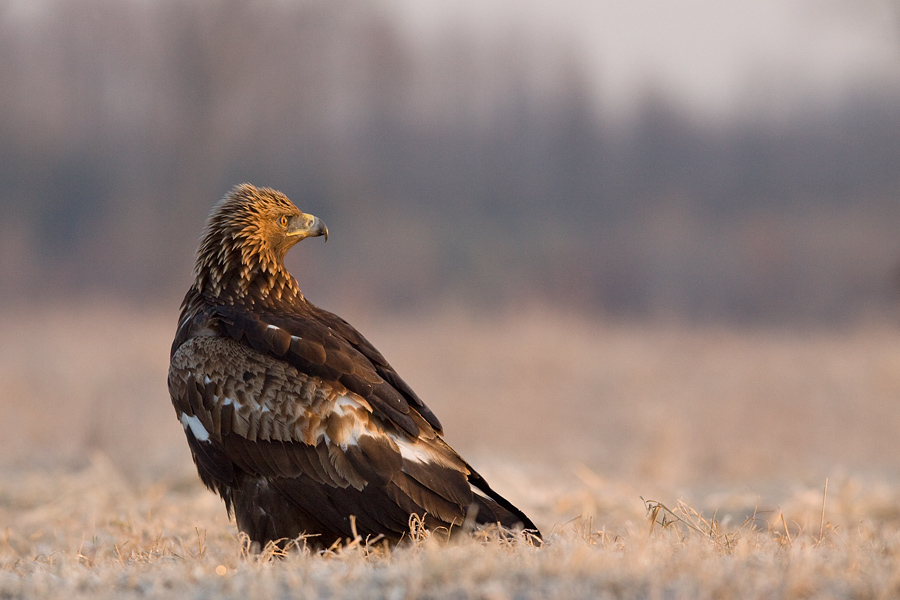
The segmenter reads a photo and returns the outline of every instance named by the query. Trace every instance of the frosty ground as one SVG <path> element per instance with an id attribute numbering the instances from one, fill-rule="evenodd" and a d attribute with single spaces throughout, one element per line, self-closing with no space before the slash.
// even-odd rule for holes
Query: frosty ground
<path id="1" fill-rule="evenodd" d="M 197 478 L 164 385 L 175 315 L 96 301 L 74 309 L 49 306 L 12 309 L 0 317 L 0 385 L 3 420 L 0 426 L 0 597 L 98 598 L 158 597 L 443 598 L 712 598 L 888 597 L 900 594 L 900 402 L 900 329 L 883 322 L 860 323 L 840 329 L 715 327 L 665 323 L 622 323 L 533 309 L 487 317 L 453 311 L 404 318 L 345 314 L 380 349 L 442 419 L 450 442 L 500 491 L 531 515 L 546 535 L 542 548 L 485 533 L 442 545 L 424 535 L 394 551 L 358 540 L 322 555 L 299 549 L 282 558 L 248 555 L 220 500 L 204 489 Z"/>

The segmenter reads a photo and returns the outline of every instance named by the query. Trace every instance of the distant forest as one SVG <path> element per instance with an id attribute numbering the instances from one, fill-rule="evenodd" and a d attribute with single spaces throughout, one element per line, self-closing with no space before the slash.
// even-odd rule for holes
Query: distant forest
<path id="1" fill-rule="evenodd" d="M 197 239 L 210 206 L 236 183 L 246 181 L 283 190 L 303 209 L 324 218 L 333 234 L 326 247 L 314 239 L 291 252 L 288 263 L 313 301 L 381 310 L 422 310 L 456 301 L 490 309 L 538 303 L 615 316 L 669 316 L 703 320 L 778 321 L 846 320 L 865 312 L 895 311 L 900 287 L 900 95 L 879 89 L 851 89 L 839 97 L 818 99 L 778 115 L 736 113 L 732 119 L 702 118 L 651 88 L 628 116 L 616 116 L 598 103 L 575 43 L 508 30 L 486 39 L 457 24 L 426 41 L 411 34 L 397 15 L 373 3 L 354 0 L 297 1 L 51 0 L 5 4 L 0 17 L 0 300 L 107 293 L 142 302 L 175 301 L 188 285 Z"/>

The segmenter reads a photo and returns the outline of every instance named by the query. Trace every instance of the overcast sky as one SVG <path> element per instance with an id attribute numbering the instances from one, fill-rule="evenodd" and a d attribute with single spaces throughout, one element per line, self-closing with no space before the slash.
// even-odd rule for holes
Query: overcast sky
<path id="1" fill-rule="evenodd" d="M 674 94 L 688 106 L 702 112 L 728 112 L 732 109 L 774 111 L 785 110 L 815 98 L 828 98 L 852 88 L 867 87 L 900 89 L 900 0 L 393 0 L 412 34 L 425 43 L 440 36 L 441 31 L 462 22 L 473 26 L 483 39 L 498 38 L 505 29 L 525 27 L 545 38 L 574 40 L 595 77 L 598 97 L 606 108 L 625 109 L 635 97 L 650 88 Z"/>

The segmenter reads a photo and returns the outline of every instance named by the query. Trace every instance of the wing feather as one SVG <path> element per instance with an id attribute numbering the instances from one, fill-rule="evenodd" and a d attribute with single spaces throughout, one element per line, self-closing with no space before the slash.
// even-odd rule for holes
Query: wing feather
<path id="1" fill-rule="evenodd" d="M 233 463 L 225 453 L 216 445 L 198 441 L 191 431 L 187 428 L 186 436 L 195 461 L 200 471 L 201 476 L 206 484 L 212 488 L 216 484 L 233 484 L 236 480 Z"/>
<path id="2" fill-rule="evenodd" d="M 404 473 L 393 479 L 391 483 L 385 489 L 390 497 L 409 514 L 414 514 L 431 517 L 430 527 L 441 526 L 457 526 L 463 523 L 465 515 L 463 507 L 453 504 L 434 494 L 424 486 Z"/>
<path id="3" fill-rule="evenodd" d="M 324 365 L 326 358 L 325 348 L 319 343 L 298 336 L 292 335 L 289 349 L 291 353 L 299 359 L 307 362 L 313 365 Z M 233 339 L 241 339 L 239 335 Z"/>
<path id="4" fill-rule="evenodd" d="M 444 500 L 458 506 L 468 506 L 473 500 L 473 495 L 465 473 L 433 463 L 424 464 L 414 461 L 404 460 L 402 469 L 405 474 L 430 492 L 439 496 Z"/>
<path id="5" fill-rule="evenodd" d="M 345 452 L 346 458 L 359 474 L 370 482 L 377 485 L 384 485 L 388 483 L 393 475 L 401 469 L 403 461 L 395 444 L 391 444 L 390 440 L 385 436 L 376 436 L 364 435 L 359 437 L 357 444 L 349 445 Z"/>

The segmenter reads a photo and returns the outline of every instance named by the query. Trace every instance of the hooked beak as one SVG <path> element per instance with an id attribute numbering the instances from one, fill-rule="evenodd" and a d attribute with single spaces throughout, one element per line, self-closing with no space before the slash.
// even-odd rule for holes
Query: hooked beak
<path id="1" fill-rule="evenodd" d="M 300 224 L 287 234 L 291 236 L 296 236 L 301 239 L 312 237 L 324 236 L 326 243 L 328 238 L 328 229 L 322 220 L 312 215 L 306 213 Z"/>

